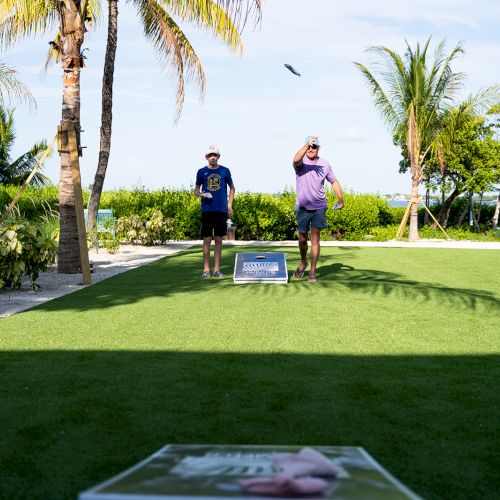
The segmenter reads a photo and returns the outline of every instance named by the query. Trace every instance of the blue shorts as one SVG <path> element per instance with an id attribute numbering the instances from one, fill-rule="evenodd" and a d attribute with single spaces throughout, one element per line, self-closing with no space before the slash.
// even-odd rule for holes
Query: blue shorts
<path id="1" fill-rule="evenodd" d="M 297 207 L 299 208 L 295 208 L 295 212 L 298 224 L 298 228 L 297 228 L 300 233 L 305 233 L 309 232 L 311 228 L 323 229 L 328 227 L 326 219 L 326 209 L 310 210 L 305 209 L 301 207 Z"/>

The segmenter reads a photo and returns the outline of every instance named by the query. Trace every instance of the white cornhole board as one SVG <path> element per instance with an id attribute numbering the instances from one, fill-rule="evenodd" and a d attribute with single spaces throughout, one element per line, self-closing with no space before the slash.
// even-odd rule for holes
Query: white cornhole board
<path id="1" fill-rule="evenodd" d="M 234 284 L 257 283 L 285 284 L 288 283 L 288 274 L 285 253 L 281 252 L 266 252 L 258 253 L 246 252 L 236 254 L 233 278 Z"/>
<path id="2" fill-rule="evenodd" d="M 273 453 L 297 453 L 302 448 L 297 446 L 249 445 L 167 445 L 145 460 L 116 476 L 80 494 L 78 500 L 272 500 L 272 496 L 242 495 L 238 480 L 272 476 L 277 473 L 273 465 Z M 394 477 L 362 448 L 345 446 L 315 446 L 314 448 L 331 461 L 337 471 L 337 478 L 324 478 L 328 483 L 328 489 L 322 496 L 292 497 L 283 496 L 279 499 L 334 500 L 357 500 L 361 499 L 380 500 L 421 500 L 417 495 Z"/>

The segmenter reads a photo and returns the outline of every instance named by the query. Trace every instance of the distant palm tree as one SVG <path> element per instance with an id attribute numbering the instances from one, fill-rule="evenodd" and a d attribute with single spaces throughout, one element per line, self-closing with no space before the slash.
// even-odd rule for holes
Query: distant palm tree
<path id="1" fill-rule="evenodd" d="M 177 105 L 175 121 L 179 119 L 183 106 L 185 91 L 185 81 L 194 78 L 199 87 L 201 97 L 203 98 L 206 84 L 204 72 L 200 61 L 190 42 L 171 16 L 175 14 L 180 20 L 192 23 L 211 32 L 232 50 L 238 52 L 242 50 L 242 43 L 234 23 L 245 21 L 252 7 L 256 7 L 258 19 L 260 10 L 260 0 L 251 1 L 243 10 L 241 1 L 222 0 L 131 0 L 136 7 L 146 35 L 163 60 L 170 61 L 177 80 Z M 91 231 L 95 225 L 111 148 L 113 83 L 115 59 L 117 44 L 118 6 L 117 0 L 108 0 L 108 32 L 102 91 L 102 109 L 99 158 L 88 206 L 88 227 Z"/>
<path id="2" fill-rule="evenodd" d="M 0 106 L 4 107 L 5 101 L 4 92 L 11 101 L 26 102 L 31 107 L 35 107 L 36 104 L 33 96 L 26 85 L 18 80 L 15 76 L 16 70 L 7 66 L 4 63 L 0 62 Z"/>
<path id="3" fill-rule="evenodd" d="M 369 48 L 368 51 L 378 57 L 378 67 L 373 71 L 361 63 L 355 63 L 366 79 L 375 98 L 375 104 L 392 133 L 395 141 L 406 154 L 411 174 L 411 196 L 414 201 L 418 198 L 418 186 L 424 177 L 425 159 L 436 144 L 436 140 L 445 125 L 442 118 L 453 105 L 453 98 L 465 75 L 451 70 L 451 62 L 463 51 L 461 43 L 457 44 L 447 56 L 445 52 L 444 40 L 438 44 L 431 65 L 427 54 L 430 42 L 430 37 L 421 49 L 418 43 L 415 51 L 408 45 L 403 57 L 387 47 L 379 46 Z M 410 225 L 409 240 L 418 240 L 417 204 L 413 204 L 410 214 Z"/>
<path id="4" fill-rule="evenodd" d="M 21 185 L 29 175 L 42 155 L 47 150 L 47 145 L 45 141 L 41 141 L 35 144 L 30 150 L 14 160 L 11 157 L 11 150 L 16 139 L 13 115 L 13 110 L 5 110 L 0 107 L 0 183 L 6 185 L 10 184 L 17 185 Z M 50 183 L 50 179 L 38 171 L 33 177 L 31 181 L 34 185 L 40 186 Z"/>

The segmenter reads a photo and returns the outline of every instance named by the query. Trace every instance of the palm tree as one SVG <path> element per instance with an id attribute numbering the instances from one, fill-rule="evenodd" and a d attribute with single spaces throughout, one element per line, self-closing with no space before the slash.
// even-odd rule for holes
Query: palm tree
<path id="1" fill-rule="evenodd" d="M 20 38 L 31 35 L 41 35 L 58 25 L 58 32 L 51 44 L 63 70 L 63 92 L 61 125 L 73 125 L 79 134 L 80 128 L 80 74 L 83 64 L 82 46 L 87 28 L 95 19 L 99 12 L 100 0 L 29 0 L 2 0 L 0 7 L 0 46 L 8 46 Z M 58 265 L 58 273 L 76 273 L 80 271 L 80 257 L 73 185 L 72 180 L 70 152 L 60 150 L 61 166 L 59 192 L 60 222 L 60 235 Z M 144 9 L 139 11 L 143 20 L 146 36 L 154 40 L 159 28 L 152 21 L 159 21 L 163 25 L 166 21 L 149 16 L 147 6 L 171 6 L 174 0 L 145 0 L 137 3 Z M 245 19 L 254 4 L 260 9 L 260 0 L 217 0 L 217 4 L 228 9 L 227 12 L 236 19 Z M 197 12 L 200 17 L 206 12 L 208 2 L 198 2 Z M 165 30 L 166 42 L 170 40 L 173 44 L 177 43 L 172 37 L 172 30 Z M 184 0 L 184 8 L 195 5 L 194 0 Z M 179 59 L 177 62 L 181 67 L 185 62 Z"/>
<path id="2" fill-rule="evenodd" d="M 430 37 L 421 49 L 419 43 L 414 51 L 408 44 L 403 57 L 387 47 L 379 46 L 372 47 L 367 50 L 379 58 L 379 66 L 373 71 L 361 63 L 355 63 L 366 79 L 375 98 L 375 104 L 393 135 L 395 143 L 399 145 L 406 155 L 411 174 L 411 201 L 418 201 L 418 187 L 424 177 L 425 159 L 436 144 L 436 139 L 444 126 L 443 117 L 453 105 L 453 98 L 465 75 L 451 70 L 451 62 L 463 51 L 461 43 L 457 44 L 447 56 L 445 52 L 444 40 L 438 44 L 431 65 L 427 54 L 430 42 Z M 409 240 L 418 240 L 417 203 L 411 203 Z"/>
<path id="3" fill-rule="evenodd" d="M 0 107 L 0 183 L 3 184 L 21 185 L 29 175 L 42 155 L 47 150 L 47 145 L 45 141 L 41 141 L 33 145 L 31 149 L 23 154 L 18 158 L 14 160 L 11 157 L 11 150 L 16 139 L 13 115 L 13 110 L 5 110 Z M 50 179 L 38 171 L 31 180 L 33 184 L 39 186 L 50 183 Z"/>
<path id="4" fill-rule="evenodd" d="M 169 1 L 131 0 L 137 9 L 144 28 L 145 35 L 151 41 L 161 58 L 171 62 L 177 79 L 177 107 L 175 117 L 175 123 L 179 119 L 184 101 L 185 81 L 193 77 L 199 86 L 201 99 L 204 95 L 206 83 L 202 65 L 189 41 L 171 16 L 174 15 L 183 21 L 191 22 L 210 31 L 236 53 L 242 51 L 242 43 L 234 23 L 244 22 L 254 6 L 257 10 L 257 20 L 260 12 L 260 0 L 247 4 L 243 11 L 241 2 L 202 0 L 175 0 Z M 88 206 L 88 214 L 87 225 L 90 230 L 94 229 L 110 153 L 112 125 L 112 101 L 114 68 L 117 43 L 118 9 L 117 0 L 108 0 L 108 32 L 102 91 L 102 107 L 99 158 Z"/>
<path id="5" fill-rule="evenodd" d="M 27 2 L 23 0 L 2 0 L 0 12 L 0 45 L 8 46 L 20 38 L 31 35 L 39 35 L 53 29 L 58 25 L 58 35 L 52 43 L 60 53 L 60 62 L 63 72 L 63 93 L 61 126 L 74 126 L 78 135 L 80 130 L 80 72 L 83 66 L 81 50 L 86 30 L 86 24 L 92 21 L 98 9 L 97 0 L 31 0 Z M 61 166 L 59 190 L 60 236 L 58 271 L 62 273 L 76 273 L 80 271 L 80 256 L 70 155 L 69 151 L 60 151 Z"/>

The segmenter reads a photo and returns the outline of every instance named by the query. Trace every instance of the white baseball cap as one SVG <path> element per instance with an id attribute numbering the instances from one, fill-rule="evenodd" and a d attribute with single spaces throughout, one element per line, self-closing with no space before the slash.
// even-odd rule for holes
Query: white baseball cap
<path id="1" fill-rule="evenodd" d="M 207 156 L 211 154 L 216 154 L 220 157 L 220 153 L 219 148 L 213 145 L 211 145 L 207 147 L 206 151 L 205 156 Z"/>

